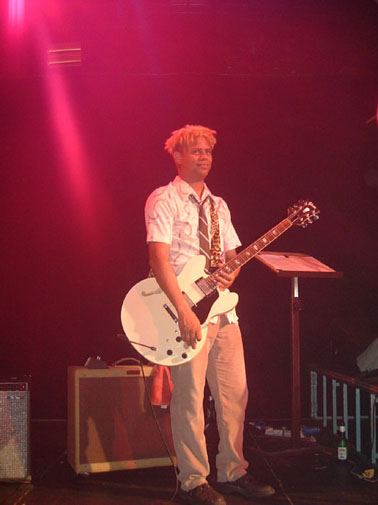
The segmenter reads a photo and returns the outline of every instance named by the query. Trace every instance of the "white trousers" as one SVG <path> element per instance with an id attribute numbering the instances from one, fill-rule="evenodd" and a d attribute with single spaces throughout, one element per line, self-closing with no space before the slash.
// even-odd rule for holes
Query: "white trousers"
<path id="1" fill-rule="evenodd" d="M 206 482 L 210 471 L 204 431 L 204 421 L 203 402 L 206 379 L 215 405 L 218 431 L 220 439 L 216 458 L 217 478 L 218 482 L 233 481 L 245 474 L 248 464 L 243 455 L 243 436 L 245 413 L 248 397 L 243 346 L 238 323 L 229 324 L 224 316 L 220 316 L 217 324 L 210 324 L 205 344 L 199 354 L 189 362 L 182 365 L 171 367 L 171 374 L 174 385 L 171 402 L 171 421 L 173 438 L 179 469 L 179 478 L 182 490 L 188 491 Z"/>

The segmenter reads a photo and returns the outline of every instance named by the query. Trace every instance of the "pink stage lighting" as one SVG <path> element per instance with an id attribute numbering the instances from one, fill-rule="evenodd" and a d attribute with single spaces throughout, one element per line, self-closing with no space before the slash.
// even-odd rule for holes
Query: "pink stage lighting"
<path id="1" fill-rule="evenodd" d="M 17 31 L 21 31 L 24 25 L 25 13 L 25 0 L 8 0 L 8 15 L 9 29 L 14 32 Z"/>

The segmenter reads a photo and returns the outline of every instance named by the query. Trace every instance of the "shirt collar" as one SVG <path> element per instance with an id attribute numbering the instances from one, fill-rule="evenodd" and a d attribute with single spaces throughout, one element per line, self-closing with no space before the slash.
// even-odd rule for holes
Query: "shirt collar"
<path id="1" fill-rule="evenodd" d="M 198 202 L 198 196 L 190 185 L 190 184 L 185 181 L 179 176 L 177 175 L 172 183 L 176 188 L 180 196 L 184 200 L 188 200 L 190 195 L 193 195 Z M 204 184 L 204 189 L 202 195 L 201 201 L 200 203 L 204 201 L 208 196 L 211 196 L 211 192 L 205 182 Z"/>

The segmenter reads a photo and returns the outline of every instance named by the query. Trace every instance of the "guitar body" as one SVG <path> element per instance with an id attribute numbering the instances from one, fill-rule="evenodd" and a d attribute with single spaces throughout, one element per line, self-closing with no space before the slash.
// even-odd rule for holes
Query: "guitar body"
<path id="1" fill-rule="evenodd" d="M 181 340 L 176 311 L 173 305 L 159 286 L 155 278 L 147 278 L 136 284 L 127 294 L 123 302 L 121 313 L 121 320 L 124 331 L 134 348 L 148 360 L 157 364 L 169 366 L 179 365 L 189 361 L 199 353 L 205 343 L 209 321 L 214 317 L 231 310 L 237 305 L 238 297 L 237 293 L 220 293 L 217 289 L 209 296 L 204 298 L 203 293 L 195 283 L 196 280 L 207 276 L 204 271 L 205 263 L 205 256 L 199 255 L 190 259 L 178 277 L 178 282 L 181 290 L 194 304 L 192 309 L 200 320 L 202 337 L 197 343 L 196 350 L 188 346 Z"/>
<path id="2" fill-rule="evenodd" d="M 290 209 L 288 217 L 283 220 L 261 237 L 220 267 L 217 271 L 209 275 L 205 274 L 205 257 L 201 255 L 192 257 L 188 262 L 178 277 L 178 284 L 189 304 L 201 323 L 202 339 L 197 344 L 196 349 L 187 346 L 181 339 L 176 310 L 158 284 L 155 278 L 148 278 L 135 285 L 127 294 L 122 305 L 121 316 L 122 326 L 129 341 L 140 354 L 153 363 L 170 366 L 179 365 L 189 361 L 200 352 L 205 342 L 209 322 L 213 317 L 230 311 L 238 304 L 238 297 L 237 293 L 220 292 L 217 287 L 217 276 L 220 270 L 229 273 L 235 271 L 249 261 L 294 224 L 303 228 L 318 218 L 319 211 L 312 202 L 301 200 Z"/>

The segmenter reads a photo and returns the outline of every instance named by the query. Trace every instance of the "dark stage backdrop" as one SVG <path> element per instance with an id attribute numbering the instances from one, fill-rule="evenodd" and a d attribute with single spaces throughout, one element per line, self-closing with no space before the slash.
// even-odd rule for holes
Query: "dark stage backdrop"
<path id="1" fill-rule="evenodd" d="M 26 1 L 23 18 L 14 19 L 3 1 L 1 70 L 1 259 L 2 300 L 0 368 L 2 376 L 32 374 L 32 417 L 64 417 L 66 413 L 66 370 L 68 365 L 82 365 L 89 356 L 101 356 L 108 364 L 136 353 L 115 335 L 121 331 L 120 307 L 127 290 L 148 273 L 143 212 L 145 199 L 154 188 L 169 182 L 176 172 L 162 145 L 171 131 L 188 123 L 206 125 L 218 131 L 212 172 L 207 180 L 211 190 L 228 201 L 235 227 L 246 246 L 286 216 L 286 208 L 300 198 L 311 198 L 321 210 L 320 220 L 304 230 L 295 227 L 268 249 L 308 253 L 345 274 L 343 280 L 304 280 L 300 285 L 305 307 L 301 314 L 301 330 L 304 414 L 308 415 L 307 365 L 312 362 L 333 366 L 355 366 L 355 358 L 377 335 L 376 247 L 377 201 L 377 121 L 373 118 L 377 109 L 378 7 L 374 1 L 316 1 L 218 2 L 118 1 L 48 2 L 38 1 L 34 12 Z M 290 412 L 290 353 L 289 280 L 279 279 L 255 260 L 245 266 L 234 287 L 241 296 L 238 311 L 243 332 L 250 392 L 248 417 L 288 417 Z M 79 54 L 80 63 L 47 63 L 57 55 L 48 49 L 81 47 L 81 51 L 65 53 L 69 61 Z"/>

